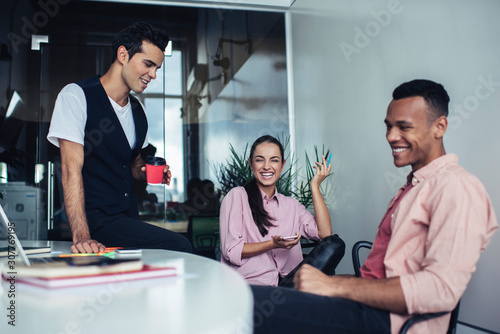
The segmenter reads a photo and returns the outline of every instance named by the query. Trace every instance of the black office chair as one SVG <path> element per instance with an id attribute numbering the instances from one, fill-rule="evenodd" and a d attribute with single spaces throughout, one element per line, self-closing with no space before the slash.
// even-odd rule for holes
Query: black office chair
<path id="1" fill-rule="evenodd" d="M 219 243 L 219 216 L 217 215 L 205 214 L 207 215 L 193 215 L 188 218 L 188 228 L 187 235 L 193 246 L 193 253 L 199 255 L 210 258 L 216 259 L 216 249 Z"/>
<path id="2" fill-rule="evenodd" d="M 450 312 L 435 312 L 437 313 L 419 314 L 414 314 L 405 322 L 400 330 L 399 334 L 405 334 L 411 326 L 417 323 L 439 317 L 449 313 Z M 361 248 L 371 249 L 372 245 L 372 242 L 364 241 L 359 241 L 352 247 L 352 258 L 354 270 L 357 277 L 361 277 L 360 268 L 361 266 L 359 256 L 359 252 Z M 451 315 L 448 329 L 447 334 L 455 334 L 458 317 L 460 301 L 459 301 L 454 309 L 451 311 Z"/>

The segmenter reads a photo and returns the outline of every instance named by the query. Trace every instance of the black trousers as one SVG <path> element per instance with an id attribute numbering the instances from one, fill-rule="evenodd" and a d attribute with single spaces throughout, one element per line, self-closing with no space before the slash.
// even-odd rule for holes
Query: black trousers
<path id="1" fill-rule="evenodd" d="M 178 233 L 143 222 L 124 213 L 109 215 L 101 211 L 91 211 L 86 213 L 90 228 L 91 238 L 98 241 L 108 247 L 129 247 L 145 249 L 161 249 L 178 251 L 183 252 L 192 252 L 192 246 L 188 239 Z"/>
<path id="2" fill-rule="evenodd" d="M 372 308 L 360 303 L 338 298 L 320 296 L 282 287 L 258 286 L 251 286 L 254 297 L 254 333 L 284 333 L 288 334 L 295 333 L 305 334 L 310 333 L 318 334 L 357 333 L 375 334 L 380 333 L 390 333 L 390 316 L 388 312 Z"/>

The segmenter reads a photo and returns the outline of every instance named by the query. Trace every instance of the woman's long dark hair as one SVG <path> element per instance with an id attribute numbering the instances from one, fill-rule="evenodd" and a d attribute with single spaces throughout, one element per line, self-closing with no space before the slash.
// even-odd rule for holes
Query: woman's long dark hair
<path id="1" fill-rule="evenodd" d="M 247 193 L 249 205 L 251 209 L 253 219 L 263 237 L 268 233 L 267 227 L 275 226 L 270 222 L 276 218 L 271 217 L 264 207 L 262 197 L 255 178 L 254 176 L 244 187 Z M 284 156 L 284 150 L 282 144 L 275 138 L 269 135 L 265 135 L 258 138 L 253 144 L 251 148 L 249 160 L 251 165 L 255 150 L 258 145 L 265 142 L 275 144 L 279 147 L 282 161 Z"/>

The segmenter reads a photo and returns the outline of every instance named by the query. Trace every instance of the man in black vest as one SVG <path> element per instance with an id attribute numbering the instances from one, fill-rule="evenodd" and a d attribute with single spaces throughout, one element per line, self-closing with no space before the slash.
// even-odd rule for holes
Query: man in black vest
<path id="1" fill-rule="evenodd" d="M 140 155 L 141 149 L 147 145 L 147 120 L 142 104 L 129 92 L 142 93 L 151 80 L 155 79 L 157 70 L 161 67 L 169 38 L 163 31 L 144 23 L 137 23 L 121 31 L 113 42 L 113 62 L 108 71 L 102 77 L 96 76 L 65 86 L 59 94 L 55 105 L 48 137 L 49 141 L 60 148 L 65 206 L 71 228 L 73 240 L 72 253 L 103 251 L 106 246 L 166 249 L 190 252 L 192 247 L 188 240 L 179 234 L 140 221 L 137 206 L 137 200 L 133 191 L 133 180 L 145 180 L 145 167 Z M 171 177 L 168 164 L 164 170 L 163 183 L 170 184 Z"/>

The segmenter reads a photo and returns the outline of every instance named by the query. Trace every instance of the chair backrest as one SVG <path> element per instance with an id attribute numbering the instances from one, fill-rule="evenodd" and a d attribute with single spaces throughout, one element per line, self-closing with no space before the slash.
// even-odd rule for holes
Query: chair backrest
<path id="1" fill-rule="evenodd" d="M 355 273 L 356 278 L 361 276 L 360 270 L 361 266 L 360 259 L 360 253 L 361 248 L 364 248 L 371 249 L 372 245 L 372 242 L 366 241 L 359 241 L 353 246 L 352 251 L 352 256 L 353 266 Z"/>
<path id="2" fill-rule="evenodd" d="M 352 258 L 354 271 L 356 276 L 359 277 L 361 276 L 360 271 L 361 266 L 360 261 L 360 249 L 365 248 L 371 249 L 373 243 L 368 241 L 359 241 L 354 244 L 352 251 Z M 400 334 L 405 334 L 410 327 L 415 324 L 419 322 L 424 321 L 444 315 L 450 312 L 436 312 L 438 313 L 419 314 L 415 314 L 405 322 L 403 326 L 400 331 Z M 447 334 L 456 334 L 456 325 L 457 325 L 460 302 L 459 300 L 456 306 L 451 312 L 450 320 L 448 329 Z"/>
<path id="3" fill-rule="evenodd" d="M 194 215 L 189 217 L 188 226 L 188 237 L 192 244 L 194 253 L 215 251 L 215 247 L 216 248 L 219 241 L 219 215 Z"/>

